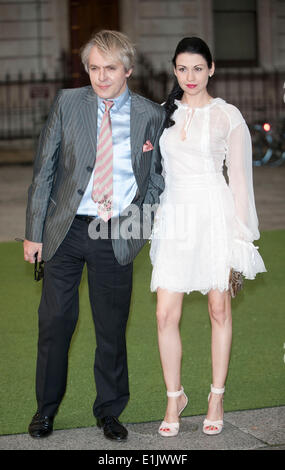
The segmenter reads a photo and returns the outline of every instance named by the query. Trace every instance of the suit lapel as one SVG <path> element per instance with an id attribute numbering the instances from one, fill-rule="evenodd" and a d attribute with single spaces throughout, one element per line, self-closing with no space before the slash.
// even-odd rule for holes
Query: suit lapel
<path id="1" fill-rule="evenodd" d="M 144 144 L 145 130 L 146 119 L 145 114 L 145 108 L 143 102 L 137 94 L 131 93 L 131 104 L 130 127 L 131 154 L 133 168 L 135 168 L 136 155 L 139 151 L 142 152 L 143 144 Z"/>
<path id="2" fill-rule="evenodd" d="M 87 134 L 91 145 L 91 149 L 94 156 L 94 160 L 96 159 L 97 141 L 97 110 L 98 108 L 97 97 L 91 86 L 82 102 L 81 111 L 80 109 L 82 120 L 83 126 Z"/>

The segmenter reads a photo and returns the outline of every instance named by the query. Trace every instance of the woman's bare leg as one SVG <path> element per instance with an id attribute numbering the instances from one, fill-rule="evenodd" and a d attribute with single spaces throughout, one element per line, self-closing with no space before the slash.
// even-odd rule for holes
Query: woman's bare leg
<path id="1" fill-rule="evenodd" d="M 157 293 L 157 309 L 156 313 L 157 317 L 158 337 L 158 341 L 161 361 L 166 388 L 170 392 L 175 392 L 181 390 L 181 370 L 182 348 L 179 326 L 182 311 L 183 293 L 170 292 L 164 289 L 158 288 Z M 178 412 L 184 405 L 186 400 L 184 395 L 175 398 L 169 397 L 165 416 L 164 420 L 169 423 L 178 422 Z"/>
<path id="2" fill-rule="evenodd" d="M 212 339 L 211 343 L 212 363 L 212 383 L 215 388 L 222 388 L 224 387 L 228 371 L 232 339 L 232 327 L 231 304 L 230 292 L 221 292 L 218 290 L 211 290 L 208 295 L 208 304 L 209 312 L 212 328 Z M 213 421 L 223 419 L 223 406 L 222 401 L 223 395 L 211 393 L 208 409 L 207 419 Z"/>

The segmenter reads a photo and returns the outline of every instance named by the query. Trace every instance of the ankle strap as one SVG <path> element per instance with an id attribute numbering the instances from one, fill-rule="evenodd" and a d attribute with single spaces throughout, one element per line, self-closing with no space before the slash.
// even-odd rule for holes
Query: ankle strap
<path id="1" fill-rule="evenodd" d="M 180 388 L 182 389 L 176 392 L 171 392 L 167 391 L 167 396 L 170 397 L 177 397 L 183 394 L 184 392 L 184 388 L 182 387 Z"/>
<path id="2" fill-rule="evenodd" d="M 212 383 L 211 385 L 211 392 L 217 394 L 223 394 L 225 390 L 225 387 L 221 388 L 217 388 L 213 387 Z"/>

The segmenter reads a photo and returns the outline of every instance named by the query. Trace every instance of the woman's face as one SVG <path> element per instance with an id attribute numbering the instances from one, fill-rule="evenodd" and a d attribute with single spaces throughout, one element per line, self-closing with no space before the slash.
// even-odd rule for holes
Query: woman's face
<path id="1" fill-rule="evenodd" d="M 208 83 L 209 75 L 212 75 L 214 72 L 214 62 L 210 69 L 205 59 L 202 55 L 198 54 L 190 53 L 186 52 L 178 55 L 176 59 L 176 66 L 174 69 L 174 73 L 176 76 L 179 84 L 182 89 L 187 95 L 191 96 L 195 96 L 200 93 L 205 91 Z"/>

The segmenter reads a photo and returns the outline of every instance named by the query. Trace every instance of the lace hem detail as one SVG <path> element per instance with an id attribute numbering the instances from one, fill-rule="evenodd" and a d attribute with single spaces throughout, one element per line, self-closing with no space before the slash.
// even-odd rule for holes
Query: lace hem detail
<path id="1" fill-rule="evenodd" d="M 267 272 L 263 261 L 258 251 L 258 247 L 253 244 L 253 243 L 238 239 L 234 239 L 230 262 L 230 266 L 236 270 L 242 273 L 246 279 L 254 279 L 257 273 Z"/>
<path id="2" fill-rule="evenodd" d="M 158 288 L 164 289 L 171 293 L 184 293 L 188 295 L 193 292 L 199 292 L 203 294 L 203 295 L 207 295 L 211 290 L 219 290 L 220 292 L 224 292 L 228 290 L 229 289 L 228 284 L 228 283 L 224 286 L 215 285 L 206 287 L 203 289 L 192 287 L 194 288 L 185 287 L 181 287 L 177 288 L 177 286 L 171 286 L 160 282 L 156 283 L 152 281 L 150 287 L 151 292 L 156 292 Z"/>

